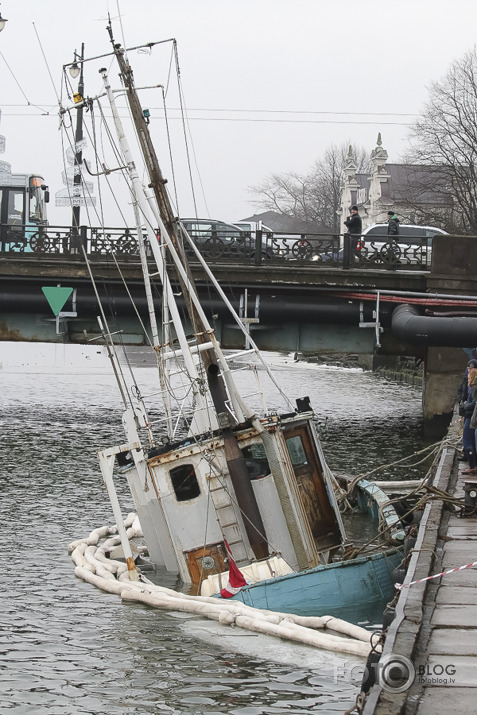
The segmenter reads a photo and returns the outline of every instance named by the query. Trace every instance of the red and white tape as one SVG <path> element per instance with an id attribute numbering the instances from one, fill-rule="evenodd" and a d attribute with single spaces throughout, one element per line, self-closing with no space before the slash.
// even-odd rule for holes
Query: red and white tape
<path id="1" fill-rule="evenodd" d="M 436 574 L 425 578 L 414 581 L 404 584 L 395 584 L 395 588 L 399 590 L 410 586 L 416 584 L 421 583 L 426 581 L 444 576 L 448 574 L 454 573 L 471 567 L 477 565 L 477 560 L 475 562 L 468 564 Z"/>

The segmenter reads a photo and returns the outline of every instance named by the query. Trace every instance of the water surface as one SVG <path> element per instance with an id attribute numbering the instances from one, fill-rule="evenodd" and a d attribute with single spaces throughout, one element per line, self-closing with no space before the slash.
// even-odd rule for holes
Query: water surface
<path id="1" fill-rule="evenodd" d="M 350 681 L 349 660 L 217 625 L 198 619 L 164 613 L 102 592 L 75 578 L 66 544 L 113 520 L 96 457 L 96 450 L 124 440 L 120 419 L 122 404 L 106 357 L 99 350 L 77 346 L 0 345 L 0 441 L 2 516 L 2 613 L 0 637 L 0 712 L 71 715 L 89 713 L 232 713 L 236 715 L 259 715 L 267 713 L 342 712 L 352 705 L 357 689 Z M 331 468 L 342 474 L 359 475 L 380 464 L 387 464 L 423 446 L 420 393 L 416 388 L 387 382 L 368 372 L 297 364 L 285 356 L 273 356 L 278 377 L 292 396 L 309 395 L 322 427 L 323 446 Z M 420 477 L 424 466 L 404 470 L 389 466 L 382 475 L 386 479 Z M 153 367 L 138 368 L 138 380 L 146 395 L 156 374 Z M 134 508 L 126 490 L 119 488 L 124 515 Z M 164 573 L 164 585 L 174 586 L 175 576 Z"/>

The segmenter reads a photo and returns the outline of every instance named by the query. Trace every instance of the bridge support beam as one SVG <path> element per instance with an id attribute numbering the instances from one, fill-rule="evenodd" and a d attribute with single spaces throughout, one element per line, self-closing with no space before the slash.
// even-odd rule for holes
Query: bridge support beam
<path id="1" fill-rule="evenodd" d="M 469 358 L 462 348 L 428 347 L 425 365 L 423 392 L 423 413 L 425 424 L 425 429 L 428 434 L 440 437 L 447 429 L 452 416 L 457 395 L 457 391 Z"/>

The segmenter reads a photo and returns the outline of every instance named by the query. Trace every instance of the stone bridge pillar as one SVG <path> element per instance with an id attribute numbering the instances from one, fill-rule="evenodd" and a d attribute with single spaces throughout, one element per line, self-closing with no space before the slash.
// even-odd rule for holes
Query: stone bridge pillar
<path id="1" fill-rule="evenodd" d="M 425 422 L 425 430 L 430 435 L 442 436 L 447 429 L 451 418 L 456 400 L 457 391 L 469 358 L 461 348 L 443 347 L 428 347 L 425 365 L 423 391 L 423 414 Z"/>

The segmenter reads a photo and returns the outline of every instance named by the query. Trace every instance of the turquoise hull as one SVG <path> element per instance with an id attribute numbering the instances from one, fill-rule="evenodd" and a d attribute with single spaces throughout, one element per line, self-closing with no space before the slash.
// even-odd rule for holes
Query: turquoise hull
<path id="1" fill-rule="evenodd" d="M 360 621 L 379 621 L 386 604 L 394 596 L 393 570 L 402 561 L 402 550 L 388 550 L 381 553 L 327 565 L 245 586 L 232 598 L 253 607 L 306 616 L 332 615 L 356 623 Z"/>

